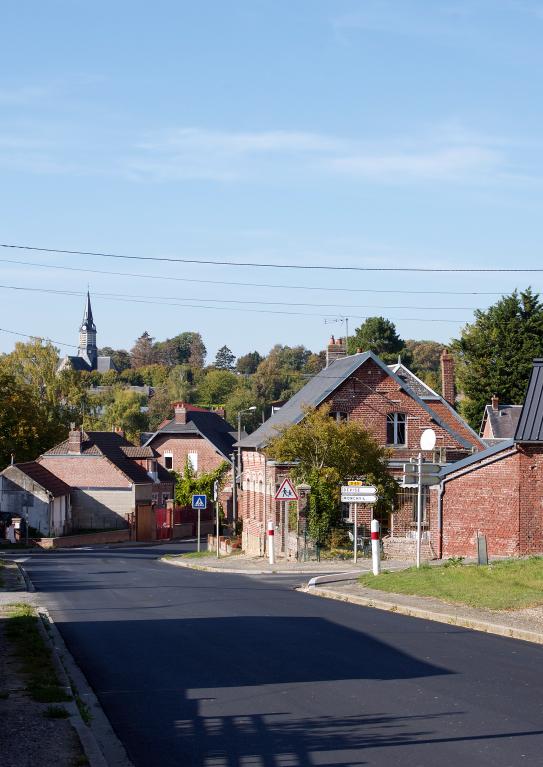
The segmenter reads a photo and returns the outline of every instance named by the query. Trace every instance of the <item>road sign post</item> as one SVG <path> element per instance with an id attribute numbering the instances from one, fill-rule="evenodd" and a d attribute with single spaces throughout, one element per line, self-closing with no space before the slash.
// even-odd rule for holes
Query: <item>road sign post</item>
<path id="1" fill-rule="evenodd" d="M 358 540 L 358 524 L 356 504 L 367 504 L 372 505 L 377 502 L 378 498 L 377 490 L 376 486 L 370 485 L 363 485 L 362 481 L 350 481 L 345 485 L 341 485 L 341 502 L 349 504 L 350 511 L 353 515 L 353 532 L 354 536 L 353 549 L 353 560 L 356 564 L 358 556 L 357 554 Z"/>
<path id="2" fill-rule="evenodd" d="M 207 509 L 207 496 L 204 494 L 194 494 L 192 497 L 192 508 L 197 510 L 198 513 L 197 518 L 197 551 L 200 552 L 201 546 L 200 542 L 201 532 L 201 511 Z"/>

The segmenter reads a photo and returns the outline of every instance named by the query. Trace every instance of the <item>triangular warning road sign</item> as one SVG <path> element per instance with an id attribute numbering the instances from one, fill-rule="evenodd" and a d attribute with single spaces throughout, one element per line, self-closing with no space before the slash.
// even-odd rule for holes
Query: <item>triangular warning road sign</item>
<path id="1" fill-rule="evenodd" d="M 287 501 L 298 500 L 298 496 L 290 480 L 287 477 L 282 483 L 275 495 L 273 500 L 282 501 Z"/>

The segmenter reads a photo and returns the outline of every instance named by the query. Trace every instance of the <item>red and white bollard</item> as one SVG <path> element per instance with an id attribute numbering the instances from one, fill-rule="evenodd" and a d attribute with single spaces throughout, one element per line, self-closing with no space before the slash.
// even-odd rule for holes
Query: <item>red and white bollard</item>
<path id="1" fill-rule="evenodd" d="M 379 522 L 375 519 L 371 521 L 371 538 L 372 554 L 373 574 L 377 576 L 380 572 L 380 558 L 379 535 Z"/>
<path id="2" fill-rule="evenodd" d="M 275 564 L 274 538 L 274 526 L 273 521 L 269 520 L 268 523 L 268 527 L 267 531 L 268 537 L 268 544 L 269 564 L 271 565 Z"/>

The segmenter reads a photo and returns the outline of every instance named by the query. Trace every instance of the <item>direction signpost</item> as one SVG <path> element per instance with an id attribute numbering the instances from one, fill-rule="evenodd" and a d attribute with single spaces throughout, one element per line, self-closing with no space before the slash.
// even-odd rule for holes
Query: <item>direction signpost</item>
<path id="1" fill-rule="evenodd" d="M 201 520 L 201 511 L 207 509 L 207 496 L 204 494 L 194 494 L 192 497 L 192 508 L 198 510 L 197 525 L 197 551 L 200 552 L 200 542 Z"/>
<path id="2" fill-rule="evenodd" d="M 362 481 L 357 480 L 355 481 L 350 481 L 345 485 L 341 485 L 341 502 L 351 504 L 375 504 L 378 498 L 377 489 L 374 485 L 364 485 Z M 357 550 L 358 528 L 357 513 L 355 508 L 353 515 L 354 550 L 353 555 L 353 559 L 356 564 L 357 561 Z"/>

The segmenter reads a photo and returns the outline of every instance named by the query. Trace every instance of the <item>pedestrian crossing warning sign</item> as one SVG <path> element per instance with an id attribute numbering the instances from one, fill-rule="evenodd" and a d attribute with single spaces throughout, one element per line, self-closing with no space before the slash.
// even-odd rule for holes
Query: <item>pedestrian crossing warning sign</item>
<path id="1" fill-rule="evenodd" d="M 283 480 L 283 481 L 275 495 L 273 500 L 280 501 L 289 501 L 298 500 L 298 496 L 290 480 L 287 478 Z"/>
<path id="2" fill-rule="evenodd" d="M 205 510 L 207 507 L 207 497 L 204 493 L 199 495 L 192 495 L 192 508 L 195 509 Z"/>

